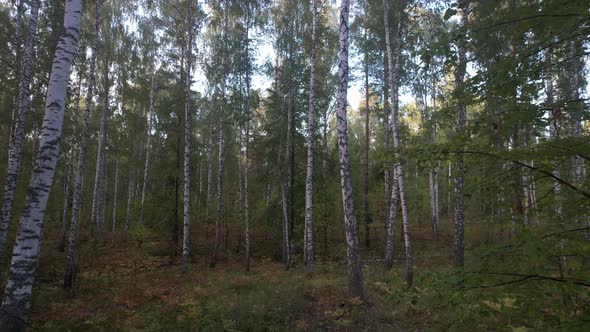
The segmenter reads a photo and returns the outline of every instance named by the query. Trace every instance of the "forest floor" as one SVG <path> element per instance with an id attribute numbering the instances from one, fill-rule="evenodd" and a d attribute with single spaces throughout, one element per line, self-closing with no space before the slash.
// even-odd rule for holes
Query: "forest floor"
<path id="1" fill-rule="evenodd" d="M 337 260 L 324 261 L 317 259 L 314 278 L 306 278 L 301 258 L 297 256 L 291 269 L 287 272 L 282 263 L 267 257 L 254 256 L 250 273 L 244 273 L 242 254 L 228 248 L 216 269 L 209 268 L 208 255 L 196 255 L 191 260 L 188 273 L 183 273 L 181 259 L 171 255 L 171 242 L 157 241 L 155 235 L 146 236 L 141 247 L 135 245 L 111 247 L 105 243 L 96 256 L 90 248 L 81 251 L 78 261 L 75 288 L 64 292 L 62 285 L 64 254 L 55 248 L 44 252 L 34 292 L 32 328 L 39 331 L 69 330 L 219 331 L 352 330 L 402 331 L 447 330 L 486 330 L 513 331 L 566 329 L 583 331 L 590 326 L 588 288 L 534 280 L 513 283 L 514 278 L 498 280 L 476 276 L 474 280 L 450 268 L 452 236 L 449 227 L 437 240 L 430 234 L 428 225 L 413 229 L 416 279 L 412 288 L 405 285 L 403 261 L 400 256 L 393 271 L 384 271 L 381 259 L 369 259 L 373 251 L 364 252 L 364 271 L 365 299 L 349 298 L 346 293 L 346 266 L 343 261 L 344 248 L 334 249 L 331 257 L 342 256 Z M 473 237 L 480 232 L 469 235 L 471 241 L 486 242 Z M 266 243 L 261 239 L 253 243 L 262 247 Z M 377 257 L 379 248 L 375 248 L 373 256 Z M 202 253 L 208 248 L 195 248 Z"/>

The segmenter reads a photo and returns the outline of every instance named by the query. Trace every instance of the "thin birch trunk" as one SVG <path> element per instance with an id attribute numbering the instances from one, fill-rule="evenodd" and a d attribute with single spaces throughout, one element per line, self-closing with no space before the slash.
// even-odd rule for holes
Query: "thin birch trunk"
<path id="1" fill-rule="evenodd" d="M 250 243 L 250 219 L 249 190 L 249 146 L 250 134 L 251 114 L 250 79 L 250 69 L 248 65 L 246 76 L 247 101 L 246 120 L 245 148 L 244 173 L 244 222 L 245 260 L 245 268 L 246 272 L 250 271 L 251 258 Z M 249 15 L 248 18 L 248 26 L 246 34 L 247 41 L 247 48 L 249 51 Z"/>
<path id="2" fill-rule="evenodd" d="M 363 287 L 362 268 L 359 250 L 358 226 L 354 210 L 354 205 L 351 174 L 351 169 L 348 142 L 347 113 L 347 96 L 349 67 L 348 63 L 349 53 L 349 12 L 350 4 L 348 0 L 341 0 L 339 31 L 339 82 L 337 99 L 338 103 L 337 114 L 337 126 L 340 170 L 344 220 L 347 246 L 348 278 L 348 286 L 350 296 L 363 298 Z"/>
<path id="3" fill-rule="evenodd" d="M 251 101 L 250 88 L 251 90 L 250 75 L 251 71 L 249 49 L 250 45 L 249 32 L 251 22 L 250 21 L 250 9 L 248 7 L 246 27 L 246 57 L 247 61 L 246 76 L 246 93 L 247 97 L 246 110 L 246 122 L 245 149 L 244 172 L 244 224 L 245 228 L 244 230 L 245 252 L 245 268 L 246 272 L 250 271 L 251 258 L 250 243 L 250 224 L 249 185 L 249 144 L 250 136 L 251 114 Z"/>
<path id="4" fill-rule="evenodd" d="M 72 159 L 70 156 L 66 166 L 68 171 L 64 171 L 64 200 L 62 216 L 62 225 L 60 234 L 60 238 L 59 251 L 65 251 L 65 246 L 67 238 L 67 231 L 68 211 L 71 206 L 71 191 L 70 184 L 72 176 L 73 169 L 72 168 Z"/>
<path id="5" fill-rule="evenodd" d="M 289 271 L 290 265 L 290 256 L 291 258 L 289 247 L 289 224 L 288 201 L 287 195 L 288 191 L 288 181 L 284 179 L 280 180 L 281 190 L 281 198 L 283 217 L 283 230 L 282 228 L 283 236 L 283 261 L 285 265 L 285 269 Z M 279 162 L 281 156 L 279 150 Z M 280 161 L 278 164 L 280 165 Z"/>
<path id="6" fill-rule="evenodd" d="M 397 181 L 397 191 L 399 195 L 399 203 L 401 207 L 402 215 L 403 234 L 405 247 L 406 265 L 406 281 L 411 287 L 413 279 L 413 260 L 411 252 L 411 243 L 409 231 L 409 219 L 405 196 L 405 189 L 403 163 L 400 159 L 400 155 L 399 150 L 401 146 L 399 130 L 399 73 L 401 58 L 401 49 L 402 25 L 403 11 L 405 7 L 405 3 L 398 5 L 397 14 L 395 65 L 390 39 L 388 11 L 388 2 L 384 0 L 384 21 L 386 46 L 388 57 L 389 76 L 388 79 L 391 93 L 392 121 L 392 125 L 393 143 L 396 150 L 395 154 L 396 160 L 394 176 Z M 395 194 L 396 188 L 395 182 L 392 192 L 392 199 Z M 388 222 L 393 225 L 387 227 L 393 227 L 394 219 Z M 390 217 L 394 217 L 396 213 L 390 213 Z M 388 240 L 393 242 L 393 238 Z M 394 234 L 392 229 L 391 235 Z"/>
<path id="7" fill-rule="evenodd" d="M 145 149 L 145 163 L 144 168 L 143 181 L 141 193 L 140 214 L 139 223 L 141 228 L 143 226 L 143 220 L 144 208 L 146 196 L 146 190 L 148 183 L 149 166 L 150 162 L 151 138 L 151 134 L 153 123 L 154 110 L 155 86 L 155 73 L 152 72 L 151 76 L 150 95 L 150 100 L 149 111 L 147 115 L 147 139 Z M 140 234 L 139 245 L 141 245 L 142 240 Z"/>
<path id="8" fill-rule="evenodd" d="M 17 97 L 18 102 L 15 109 L 16 117 L 12 134 L 10 138 L 8 164 L 5 182 L 4 193 L 0 215 L 0 257 L 4 257 L 6 250 L 8 233 L 17 184 L 17 180 L 22 156 L 22 148 L 25 136 L 25 122 L 29 107 L 30 101 L 30 88 L 32 72 L 32 62 L 37 36 L 37 25 L 40 0 L 30 0 L 30 17 L 29 21 L 27 42 L 24 48 L 24 56 L 22 60 L 22 70 L 20 74 L 20 84 Z M 22 0 L 18 5 L 22 6 Z"/>
<path id="9" fill-rule="evenodd" d="M 89 67 L 86 100 L 83 125 L 80 134 L 81 140 L 78 155 L 78 159 L 77 172 L 73 199 L 71 223 L 64 277 L 64 289 L 70 289 L 73 284 L 73 267 L 76 250 L 77 236 L 77 230 L 82 200 L 84 177 L 84 173 L 86 157 L 88 125 L 93 102 L 95 79 L 96 60 L 98 49 L 98 45 L 101 17 L 101 9 L 103 0 L 98 0 L 96 3 L 96 9 L 93 42 Z"/>
<path id="10" fill-rule="evenodd" d="M 369 125 L 370 117 L 369 100 L 370 96 L 369 87 L 369 58 L 367 45 L 365 45 L 364 58 L 365 100 L 364 144 L 363 176 L 364 192 L 364 215 L 365 237 L 365 246 L 370 249 L 370 226 L 369 203 L 369 149 L 370 129 Z M 364 42 L 367 43 L 367 24 L 368 24 L 366 3 L 365 1 L 364 16 Z"/>
<path id="11" fill-rule="evenodd" d="M 190 143 L 191 129 L 190 106 L 190 92 L 191 78 L 192 56 L 193 28 L 192 1 L 188 1 L 188 8 L 189 26 L 187 52 L 187 60 L 185 73 L 186 77 L 185 88 L 185 109 L 184 116 L 185 120 L 184 145 L 184 161 L 183 206 L 183 271 L 188 272 L 189 248 L 190 206 Z"/>
<path id="12" fill-rule="evenodd" d="M 113 199 L 112 220 L 112 229 L 111 227 L 112 239 L 111 246 L 115 248 L 116 242 L 116 233 L 117 217 L 117 213 L 118 191 L 119 169 L 119 158 L 118 156 L 116 160 L 115 173 L 115 178 Z"/>
<path id="13" fill-rule="evenodd" d="M 215 241 L 213 257 L 210 267 L 214 268 L 218 261 L 221 242 L 221 231 L 223 191 L 224 159 L 225 150 L 224 129 L 224 115 L 226 99 L 226 87 L 227 71 L 225 61 L 226 42 L 228 21 L 228 0 L 224 0 L 223 26 L 222 37 L 223 42 L 222 51 L 222 67 L 223 73 L 221 91 L 222 96 L 221 101 L 222 104 L 219 113 L 219 138 L 218 173 L 218 181 L 217 204 L 217 213 L 215 233 Z"/>
<path id="14" fill-rule="evenodd" d="M 0 312 L 0 325 L 5 331 L 24 330 L 27 324 L 30 312 L 32 299 L 32 293 L 38 261 L 44 225 L 44 219 L 47 203 L 52 186 L 59 152 L 59 145 L 61 138 L 68 82 L 72 61 L 80 33 L 82 2 L 78 0 L 71 0 L 65 3 L 64 28 L 58 42 L 53 61 L 52 68 L 47 89 L 47 96 L 39 152 L 37 156 L 30 183 L 25 200 L 22 216 L 13 251 L 12 259 Z"/>
<path id="15" fill-rule="evenodd" d="M 431 215 L 432 229 L 435 235 L 435 238 L 438 239 L 439 233 L 439 201 L 438 182 L 439 162 L 432 163 L 431 161 L 430 166 L 429 179 L 431 206 Z M 432 103 L 433 115 L 437 112 L 436 97 L 436 85 L 433 79 L 432 99 Z M 432 140 L 433 144 L 437 144 L 438 138 L 438 130 L 437 125 L 435 122 L 432 126 Z"/>
<path id="16" fill-rule="evenodd" d="M 464 154 L 460 151 L 456 165 L 455 191 L 456 195 L 455 218 L 454 264 L 455 267 L 462 268 L 464 265 L 464 200 L 464 192 L 463 194 L 465 172 L 464 163 Z M 455 72 L 455 87 L 458 94 L 458 132 L 461 133 L 466 127 L 466 110 L 464 85 L 464 81 L 466 70 L 466 51 L 462 41 L 458 46 L 458 65 Z M 466 8 L 462 8 L 461 17 L 461 25 L 464 29 L 467 25 L 467 17 L 468 13 Z"/>
<path id="17" fill-rule="evenodd" d="M 95 178 L 94 185 L 92 205 L 91 216 L 91 227 L 94 228 L 95 234 L 95 241 L 94 245 L 96 246 L 101 236 L 102 228 L 101 224 L 103 220 L 101 209 L 103 192 L 105 184 L 103 183 L 104 173 L 105 148 L 106 136 L 106 129 L 109 104 L 109 61 L 107 57 L 105 62 L 104 83 L 104 92 L 103 106 L 101 115 L 98 144 L 96 162 Z"/>
<path id="18" fill-rule="evenodd" d="M 124 233 L 123 240 L 126 246 L 128 242 L 128 238 L 130 219 L 130 215 L 133 196 L 134 186 L 134 178 L 133 165 L 131 160 L 129 160 L 129 171 L 128 188 L 126 208 L 126 213 L 124 229 Z M 135 143 L 133 147 L 132 157 L 135 157 Z"/>
<path id="19" fill-rule="evenodd" d="M 242 129 L 240 125 L 238 125 L 238 150 L 239 148 L 238 155 L 238 210 L 239 226 L 238 241 L 238 245 L 236 249 L 236 253 L 239 253 L 242 245 L 243 228 L 244 224 L 243 213 L 243 173 L 242 175 L 243 167 L 242 163 L 243 157 L 242 146 Z"/>
<path id="20" fill-rule="evenodd" d="M 304 246 L 304 258 L 306 265 L 306 272 L 307 276 L 312 276 L 314 259 L 313 248 L 313 167 L 315 124 L 315 90 L 316 58 L 317 48 L 316 44 L 317 24 L 317 0 L 312 0 L 312 45 L 311 56 L 310 81 L 309 102 L 307 124 L 307 164 L 306 187 L 305 210 L 305 214 L 304 237 L 305 241 Z"/>

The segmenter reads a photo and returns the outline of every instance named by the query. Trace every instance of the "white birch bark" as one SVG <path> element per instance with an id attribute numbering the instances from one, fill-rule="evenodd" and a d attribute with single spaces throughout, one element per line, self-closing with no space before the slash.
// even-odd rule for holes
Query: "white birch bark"
<path id="1" fill-rule="evenodd" d="M 189 27 L 188 36 L 187 55 L 185 75 L 186 75 L 185 90 L 185 107 L 184 116 L 185 120 L 184 133 L 184 138 L 185 142 L 184 147 L 184 156 L 183 199 L 183 271 L 188 272 L 189 250 L 190 240 L 189 236 L 190 224 L 190 143 L 191 129 L 190 106 L 190 90 L 191 78 L 192 56 L 193 30 L 192 1 L 188 1 L 188 9 Z"/>
<path id="2" fill-rule="evenodd" d="M 68 171 L 64 171 L 64 201 L 62 213 L 62 225 L 60 235 L 60 242 L 59 247 L 60 251 L 64 251 L 67 237 L 67 231 L 68 211 L 71 206 L 71 189 L 70 184 L 72 176 L 72 160 L 70 156 L 66 166 Z"/>
<path id="3" fill-rule="evenodd" d="M 68 0 L 65 7 L 63 31 L 59 39 L 53 60 L 52 68 L 47 89 L 47 96 L 40 145 L 28 190 L 26 196 L 22 216 L 13 251 L 12 259 L 0 312 L 0 325 L 5 331 L 24 330 L 30 312 L 33 288 L 41 244 L 45 212 L 54 177 L 62 131 L 68 81 L 71 69 L 72 61 L 80 33 L 82 6 L 82 0 Z"/>
<path id="4" fill-rule="evenodd" d="M 431 209 L 431 217 L 432 229 L 437 239 L 439 234 L 439 201 L 438 182 L 439 162 L 432 163 L 431 161 L 430 165 L 429 180 L 430 191 Z M 432 99 L 432 103 L 433 115 L 437 112 L 436 97 L 436 85 L 433 79 Z M 432 140 L 433 144 L 437 144 L 438 138 L 438 128 L 435 122 L 432 126 Z"/>
<path id="5" fill-rule="evenodd" d="M 463 194 L 465 172 L 464 163 L 464 155 L 460 151 L 456 165 L 455 191 L 456 195 L 455 218 L 454 264 L 454 266 L 461 268 L 464 266 L 464 202 L 464 192 Z M 457 131 L 462 132 L 466 127 L 466 107 L 464 97 L 464 79 L 466 71 L 466 52 L 465 47 L 462 43 L 458 45 L 458 64 L 455 73 L 455 87 L 458 93 L 458 116 Z M 462 8 L 461 13 L 461 27 L 467 27 L 467 8 Z"/>
<path id="6" fill-rule="evenodd" d="M 111 246 L 115 248 L 116 242 L 116 236 L 117 214 L 118 192 L 119 169 L 119 160 L 118 156 L 116 160 L 115 173 L 115 178 L 113 198 L 112 222 L 111 234 L 112 238 Z"/>
<path id="7" fill-rule="evenodd" d="M 218 261 L 221 242 L 221 231 L 223 192 L 223 185 L 225 144 L 224 133 L 224 112 L 226 100 L 226 86 L 227 72 L 225 60 L 226 43 L 228 20 L 228 1 L 224 0 L 224 10 L 222 40 L 223 40 L 222 59 L 222 67 L 223 73 L 221 91 L 221 101 L 222 105 L 219 112 L 219 127 L 218 129 L 219 137 L 218 171 L 218 181 L 217 204 L 217 213 L 215 233 L 215 241 L 213 257 L 210 267 L 215 267 Z"/>
<path id="8" fill-rule="evenodd" d="M 95 177 L 94 184 L 92 205 L 91 214 L 91 226 L 95 232 L 95 246 L 98 245 L 102 230 L 102 224 L 104 220 L 102 211 L 103 199 L 103 193 L 105 185 L 104 181 L 105 163 L 105 152 L 106 130 L 109 102 L 109 63 L 108 56 L 105 62 L 104 83 L 104 96 L 100 122 L 99 134 L 97 151 Z"/>
<path id="9" fill-rule="evenodd" d="M 131 160 L 129 160 L 129 172 L 128 189 L 127 196 L 126 211 L 123 240 L 127 245 L 130 220 L 130 215 L 133 195 L 134 185 L 133 169 Z M 134 155 L 135 153 L 131 154 Z"/>
<path id="10" fill-rule="evenodd" d="M 348 283 L 349 293 L 351 297 L 363 297 L 363 287 L 362 268 L 359 250 L 358 226 L 354 210 L 351 169 L 348 142 L 347 117 L 347 97 L 349 66 L 348 64 L 349 52 L 349 14 L 350 4 L 348 0 L 341 0 L 339 31 L 339 68 L 338 72 L 339 82 L 337 98 L 338 105 L 337 110 L 337 125 L 340 171 L 343 209 L 347 247 L 348 277 Z"/>
<path id="11" fill-rule="evenodd" d="M 154 103 L 155 85 L 155 73 L 151 74 L 150 96 L 150 100 L 149 111 L 147 117 L 147 139 L 145 149 L 145 161 L 142 188 L 141 193 L 140 214 L 139 223 L 143 228 L 143 217 L 146 194 L 146 190 L 148 182 L 149 167 L 150 161 L 151 139 L 151 134 L 153 122 Z M 142 239 L 140 239 L 141 244 Z"/>
<path id="12" fill-rule="evenodd" d="M 15 108 L 16 117 L 12 134 L 10 138 L 8 164 L 5 182 L 4 193 L 0 215 L 0 257 L 4 257 L 6 249 L 8 233 L 17 184 L 18 173 L 19 173 L 22 154 L 22 148 L 24 140 L 25 119 L 28 112 L 30 101 L 30 87 L 32 72 L 32 60 L 37 37 L 37 25 L 40 0 L 30 0 L 30 13 L 27 42 L 24 48 L 24 55 L 22 61 L 22 70 L 20 74 L 21 78 L 17 98 L 17 111 Z"/>
<path id="13" fill-rule="evenodd" d="M 314 261 L 313 246 L 313 168 L 315 124 L 315 86 L 316 58 L 317 48 L 316 44 L 317 24 L 317 0 L 312 0 L 312 41 L 311 58 L 309 101 L 307 123 L 307 164 L 306 187 L 305 210 L 304 241 L 304 258 L 306 265 L 306 274 L 310 277 L 313 273 L 313 265 Z"/>
<path id="14" fill-rule="evenodd" d="M 93 43 L 89 66 L 86 96 L 86 102 L 84 114 L 84 119 L 80 134 L 81 140 L 78 155 L 78 161 L 76 179 L 74 190 L 72 209 L 72 213 L 69 238 L 64 277 L 64 288 L 68 289 L 72 287 L 73 279 L 73 262 L 76 250 L 77 233 L 77 229 L 82 201 L 82 194 L 84 178 L 85 158 L 86 152 L 88 124 L 93 103 L 95 79 L 96 60 L 98 49 L 98 44 L 101 15 L 102 0 L 98 0 L 96 3 L 95 19 Z"/>
<path id="15" fill-rule="evenodd" d="M 393 201 L 396 189 L 398 195 L 402 213 L 402 220 L 405 249 L 406 263 L 406 282 L 411 286 L 413 279 L 413 260 L 411 252 L 411 243 L 409 229 L 409 217 L 405 197 L 405 189 L 403 165 L 400 159 L 400 155 L 399 150 L 401 146 L 399 130 L 399 73 L 401 58 L 401 40 L 403 11 L 405 7 L 405 2 L 399 5 L 396 16 L 397 20 L 396 34 L 396 50 L 394 55 L 392 51 L 389 28 L 388 7 L 387 0 L 384 0 L 384 17 L 385 37 L 388 60 L 389 76 L 388 78 L 390 90 L 392 122 L 391 126 L 396 160 L 394 175 L 394 183 L 392 193 L 392 201 Z M 393 228 L 394 220 L 387 221 L 392 225 L 387 227 Z M 395 213 L 390 213 L 390 217 L 395 217 Z M 391 208 L 397 208 L 393 202 Z M 390 235 L 393 236 L 393 229 Z M 397 189 L 395 188 L 397 179 Z M 394 241 L 392 237 L 389 241 Z"/>

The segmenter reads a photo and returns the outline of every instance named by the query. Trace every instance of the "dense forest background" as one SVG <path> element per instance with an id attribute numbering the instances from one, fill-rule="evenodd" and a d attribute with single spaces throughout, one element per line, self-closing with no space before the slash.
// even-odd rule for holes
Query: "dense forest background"
<path id="1" fill-rule="evenodd" d="M 590 157 L 589 82 L 590 5 L 584 0 L 519 0 L 400 1 L 190 0 L 67 0 L 0 0 L 0 137 L 0 176 L 4 181 L 0 227 L 0 275 L 4 288 L 0 324 L 8 330 L 102 329 L 255 331 L 260 330 L 587 330 L 590 326 L 590 184 L 586 168 Z"/>

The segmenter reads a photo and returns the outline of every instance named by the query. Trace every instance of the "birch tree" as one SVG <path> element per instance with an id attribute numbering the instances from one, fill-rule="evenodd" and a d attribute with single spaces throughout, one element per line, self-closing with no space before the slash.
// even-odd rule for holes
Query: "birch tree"
<path id="1" fill-rule="evenodd" d="M 193 30 L 193 16 L 192 12 L 193 2 L 189 0 L 188 3 L 188 32 L 187 55 L 185 75 L 186 75 L 185 90 L 185 103 L 184 118 L 185 122 L 184 131 L 184 161 L 183 194 L 183 270 L 185 273 L 188 269 L 189 251 L 190 201 L 190 141 L 191 137 L 190 112 L 190 95 L 192 56 Z"/>
<path id="2" fill-rule="evenodd" d="M 109 110 L 109 65 L 108 50 L 105 50 L 106 54 L 104 72 L 103 77 L 104 81 L 103 85 L 103 105 L 101 113 L 96 162 L 96 166 L 95 175 L 93 195 L 91 215 L 91 226 L 94 230 L 95 234 L 95 250 L 100 239 L 102 230 L 102 224 L 104 220 L 104 213 L 102 212 L 103 198 L 105 186 L 105 165 L 106 161 L 105 152 L 107 119 Z M 105 31 L 105 37 L 109 32 Z"/>
<path id="3" fill-rule="evenodd" d="M 384 22 L 386 47 L 388 58 L 388 67 L 389 71 L 388 82 L 389 83 L 391 112 L 392 117 L 391 128 L 393 139 L 393 145 L 396 150 L 395 154 L 394 179 L 392 193 L 392 199 L 390 205 L 390 219 L 387 226 L 388 231 L 387 234 L 389 243 L 386 249 L 391 252 L 386 256 L 386 266 L 390 268 L 393 255 L 393 243 L 394 223 L 397 207 L 397 197 L 399 194 L 399 203 L 401 207 L 405 249 L 406 263 L 406 281 L 411 287 L 413 279 L 413 259 L 411 251 L 411 243 L 409 229 L 409 218 L 405 195 L 405 191 L 404 170 L 399 150 L 401 146 L 399 128 L 399 77 L 400 73 L 402 28 L 403 12 L 405 8 L 405 1 L 401 1 L 396 9 L 396 40 L 395 44 L 396 48 L 394 56 L 391 45 L 389 27 L 389 9 L 387 0 L 384 0 Z"/>
<path id="4" fill-rule="evenodd" d="M 313 248 L 313 167 L 315 124 L 315 86 L 316 58 L 317 48 L 316 44 L 317 26 L 317 0 L 312 0 L 312 35 L 310 79 L 309 102 L 307 122 L 307 165 L 306 188 L 305 211 L 304 240 L 304 258 L 306 265 L 306 272 L 309 277 L 313 272 L 313 263 L 314 259 Z"/>
<path id="5" fill-rule="evenodd" d="M 77 231 L 82 200 L 82 195 L 87 144 L 87 136 L 88 126 L 94 95 L 95 75 L 101 17 L 101 11 L 103 0 L 97 0 L 95 7 L 95 12 L 94 33 L 88 75 L 89 75 L 87 83 L 86 100 L 83 123 L 80 134 L 81 140 L 79 146 L 77 172 L 73 198 L 72 213 L 64 276 L 64 288 L 68 289 L 72 287 L 73 279 L 73 264 L 76 251 Z"/>
<path id="6" fill-rule="evenodd" d="M 454 263 L 455 267 L 463 268 L 464 264 L 464 199 L 464 192 L 463 194 L 465 172 L 464 163 L 464 155 L 461 151 L 458 155 L 456 163 L 455 192 L 456 196 L 455 217 Z M 458 47 L 458 63 L 455 72 L 455 88 L 457 92 L 458 101 L 457 105 L 458 111 L 457 131 L 461 133 L 466 127 L 466 107 L 464 93 L 464 79 L 466 72 L 466 53 L 464 41 L 460 41 Z M 462 4 L 461 17 L 460 21 L 462 29 L 467 27 L 467 18 L 468 12 L 465 4 Z"/>
<path id="7" fill-rule="evenodd" d="M 354 210 L 351 169 L 348 142 L 347 115 L 347 98 L 349 67 L 348 63 L 349 53 L 349 16 L 350 4 L 348 0 L 341 0 L 339 28 L 339 66 L 338 74 L 339 80 L 337 100 L 338 104 L 337 111 L 337 126 L 340 172 L 343 207 L 347 248 L 348 278 L 348 284 L 349 292 L 352 297 L 363 297 L 363 283 L 361 262 L 359 248 L 358 226 Z"/>
<path id="8" fill-rule="evenodd" d="M 64 18 L 63 31 L 59 38 L 53 61 L 47 93 L 40 145 L 33 170 L 13 251 L 12 259 L 0 312 L 0 325 L 6 331 L 24 330 L 31 309 L 32 295 L 41 244 L 46 206 L 53 183 L 58 156 L 64 116 L 67 87 L 72 62 L 80 34 L 82 6 L 82 0 L 71 0 L 66 2 Z"/>
<path id="9" fill-rule="evenodd" d="M 8 231 L 11 219 L 11 214 L 14 202 L 16 189 L 22 154 L 22 148 L 25 136 L 25 122 L 29 107 L 30 101 L 30 90 L 32 71 L 32 63 L 37 36 L 37 25 L 40 0 L 30 0 L 30 15 L 28 27 L 27 40 L 24 50 L 24 55 L 22 59 L 22 69 L 20 75 L 20 84 L 17 95 L 17 102 L 15 111 L 16 117 L 12 134 L 10 137 L 8 165 L 5 181 L 4 193 L 0 215 L 0 257 L 4 256 L 7 244 Z M 21 0 L 18 6 L 22 6 Z"/>

